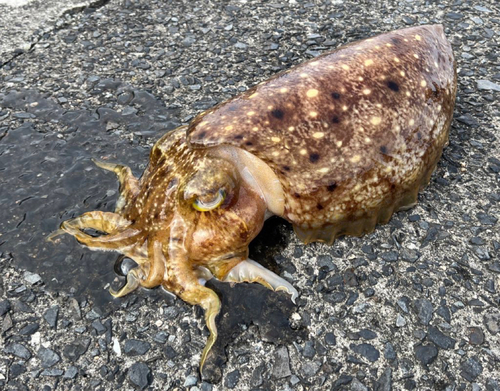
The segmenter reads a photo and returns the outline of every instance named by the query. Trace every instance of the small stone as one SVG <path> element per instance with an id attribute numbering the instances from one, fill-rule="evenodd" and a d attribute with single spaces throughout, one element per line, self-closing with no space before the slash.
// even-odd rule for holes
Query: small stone
<path id="1" fill-rule="evenodd" d="M 496 224 L 498 220 L 499 219 L 491 215 L 489 215 L 483 212 L 480 212 L 476 214 L 476 216 L 477 218 L 482 225 L 492 226 Z"/>
<path id="2" fill-rule="evenodd" d="M 325 334 L 325 343 L 328 345 L 332 346 L 336 345 L 336 340 L 335 335 L 331 332 L 329 332 Z"/>
<path id="3" fill-rule="evenodd" d="M 71 366 L 67 368 L 63 376 L 63 378 L 70 379 L 74 379 L 78 373 L 78 369 L 75 366 Z"/>
<path id="4" fill-rule="evenodd" d="M 106 328 L 101 322 L 99 319 L 97 319 L 92 322 L 92 326 L 96 331 L 98 335 L 104 334 L 105 333 L 107 329 Z"/>
<path id="5" fill-rule="evenodd" d="M 415 355 L 422 365 L 425 368 L 433 362 L 437 358 L 438 354 L 438 350 L 434 345 L 430 344 L 428 345 L 419 345 L 415 347 Z"/>
<path id="6" fill-rule="evenodd" d="M 394 251 L 387 251 L 389 252 L 384 252 L 379 254 L 380 257 L 384 260 L 388 262 L 395 262 L 398 260 L 399 256 L 398 252 Z"/>
<path id="7" fill-rule="evenodd" d="M 146 353 L 150 350 L 151 346 L 148 342 L 135 339 L 127 339 L 124 344 L 123 352 L 127 355 L 130 356 L 135 356 L 142 355 Z"/>
<path id="8" fill-rule="evenodd" d="M 57 323 L 59 310 L 59 306 L 56 305 L 48 309 L 43 316 L 45 320 L 51 328 L 56 329 L 57 327 Z"/>
<path id="9" fill-rule="evenodd" d="M 39 328 L 39 323 L 35 322 L 36 323 L 31 323 L 22 328 L 19 332 L 19 334 L 24 335 L 31 335 L 35 333 Z"/>
<path id="10" fill-rule="evenodd" d="M 288 349 L 284 346 L 280 346 L 276 351 L 274 357 L 274 363 L 272 372 L 274 377 L 278 379 L 290 376 L 291 374 L 290 367 Z"/>
<path id="11" fill-rule="evenodd" d="M 41 362 L 41 366 L 44 368 L 49 368 L 53 366 L 60 361 L 60 356 L 54 351 L 50 349 L 43 347 L 42 347 L 38 350 L 37 355 L 38 359 L 39 358 Z"/>
<path id="12" fill-rule="evenodd" d="M 32 273 L 28 271 L 26 271 L 23 276 L 24 280 L 28 282 L 29 284 L 33 285 L 41 281 L 43 281 L 42 280 L 41 276 L 35 273 Z"/>
<path id="13" fill-rule="evenodd" d="M 398 314 L 396 320 L 396 327 L 400 327 L 398 328 L 404 327 L 407 323 L 405 318 L 400 314 Z"/>
<path id="14" fill-rule="evenodd" d="M 490 378 L 486 380 L 486 384 L 485 386 L 487 391 L 500 391 L 500 385 L 499 380 L 498 380 Z"/>
<path id="15" fill-rule="evenodd" d="M 350 390 L 353 391 L 368 391 L 368 388 L 364 385 L 356 378 L 354 378 L 351 383 L 350 386 Z"/>
<path id="16" fill-rule="evenodd" d="M 135 362 L 129 369 L 127 375 L 129 381 L 133 385 L 140 390 L 144 389 L 150 384 L 151 378 L 151 373 L 149 367 L 145 363 L 139 362 Z"/>
<path id="17" fill-rule="evenodd" d="M 69 361 L 74 362 L 78 360 L 80 356 L 86 352 L 91 342 L 90 338 L 83 337 L 75 340 L 71 343 L 65 346 L 63 350 L 63 354 Z"/>
<path id="18" fill-rule="evenodd" d="M 365 343 L 364 343 L 357 345 L 351 344 L 350 347 L 354 352 L 359 354 L 363 356 L 371 362 L 374 362 L 378 360 L 380 356 L 379 352 L 373 345 Z"/>
<path id="19" fill-rule="evenodd" d="M 19 343 L 12 343 L 8 345 L 2 350 L 6 353 L 14 355 L 14 356 L 27 360 L 31 358 L 31 352 L 23 345 Z"/>
<path id="20" fill-rule="evenodd" d="M 397 300 L 397 304 L 405 313 L 409 313 L 409 309 L 411 301 L 407 296 L 402 296 L 401 298 Z"/>
<path id="21" fill-rule="evenodd" d="M 417 316 L 420 322 L 424 325 L 428 325 L 433 315 L 433 308 L 432 304 L 429 300 L 425 299 L 417 299 L 419 300 L 415 300 L 415 309 L 417 313 Z"/>
<path id="22" fill-rule="evenodd" d="M 316 374 L 319 370 L 321 366 L 321 363 L 316 361 L 306 361 L 302 363 L 301 370 L 301 375 L 305 378 L 310 378 L 316 375 Z"/>
<path id="23" fill-rule="evenodd" d="M 385 344 L 384 353 L 384 357 L 389 361 L 393 361 L 397 358 L 396 353 L 392 344 L 393 343 L 388 342 Z"/>
<path id="24" fill-rule="evenodd" d="M 472 127 L 478 127 L 479 125 L 479 123 L 476 118 L 473 117 L 469 114 L 465 114 L 461 116 L 456 118 L 457 120 L 458 121 Z"/>
<path id="25" fill-rule="evenodd" d="M 500 92 L 500 85 L 492 82 L 488 80 L 477 80 L 477 88 L 481 90 L 489 90 L 496 91 Z"/>
<path id="26" fill-rule="evenodd" d="M 314 342 L 312 341 L 307 341 L 305 344 L 304 348 L 302 353 L 304 357 L 311 358 L 315 357 L 316 351 L 314 347 Z"/>
<path id="27" fill-rule="evenodd" d="M 384 370 L 384 371 L 381 376 L 378 380 L 378 384 L 377 391 L 391 391 L 392 389 L 392 369 L 389 367 Z"/>
<path id="28" fill-rule="evenodd" d="M 239 381 L 240 377 L 240 371 L 236 369 L 236 370 L 233 371 L 227 374 L 225 381 L 225 385 L 228 389 L 232 389 L 235 388 Z"/>
<path id="29" fill-rule="evenodd" d="M 443 349 L 453 349 L 455 346 L 456 340 L 448 336 L 441 332 L 438 328 L 433 326 L 429 326 L 427 336 L 429 340 L 439 347 Z"/>
<path id="30" fill-rule="evenodd" d="M 183 386 L 185 387 L 189 387 L 194 386 L 197 384 L 198 380 L 197 376 L 193 375 L 188 375 L 190 376 L 187 376 L 184 382 Z"/>
<path id="31" fill-rule="evenodd" d="M 345 374 L 343 374 L 333 383 L 332 388 L 332 390 L 339 390 L 344 388 L 342 386 L 349 384 L 353 379 L 353 377 Z"/>
<path id="32" fill-rule="evenodd" d="M 359 332 L 359 334 L 363 339 L 370 340 L 377 338 L 377 333 L 373 332 L 372 330 L 366 329 L 361 329 Z"/>
<path id="33" fill-rule="evenodd" d="M 10 378 L 14 379 L 15 378 L 26 371 L 26 367 L 24 365 L 16 363 L 15 363 L 10 366 L 9 371 Z"/>
<path id="34" fill-rule="evenodd" d="M 484 334 L 482 330 L 478 327 L 469 327 L 468 330 L 469 343 L 473 345 L 479 345 L 483 344 L 484 340 Z"/>
<path id="35" fill-rule="evenodd" d="M 0 301 L 0 316 L 2 316 L 9 311 L 10 311 L 11 307 L 11 305 L 9 301 L 7 300 L 2 300 L 4 301 Z"/>
<path id="36" fill-rule="evenodd" d="M 54 377 L 59 377 L 63 375 L 64 373 L 63 369 L 51 368 L 50 369 L 46 369 L 41 372 L 41 376 Z"/>
<path id="37" fill-rule="evenodd" d="M 461 370 L 460 375 L 467 380 L 471 382 L 476 380 L 477 377 L 482 373 L 483 369 L 482 365 L 478 358 L 474 356 L 463 362 L 460 367 Z"/>
<path id="38" fill-rule="evenodd" d="M 500 332 L 500 313 L 496 312 L 498 313 L 493 313 L 485 314 L 483 318 L 483 321 L 488 331 L 493 335 L 495 335 Z"/>

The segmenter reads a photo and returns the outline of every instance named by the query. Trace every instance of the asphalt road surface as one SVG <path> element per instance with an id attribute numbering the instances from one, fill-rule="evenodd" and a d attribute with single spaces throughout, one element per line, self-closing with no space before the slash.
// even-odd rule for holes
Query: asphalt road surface
<path id="1" fill-rule="evenodd" d="M 0 2 L 0 386 L 4 390 L 154 389 L 221 390 L 500 390 L 500 107 L 500 8 L 496 1 L 279 1 L 101 1 L 97 2 L 5 1 Z M 300 244 L 289 225 L 272 219 L 251 248 L 252 256 L 292 283 L 301 294 L 295 307 L 284 293 L 273 293 L 258 285 L 213 283 L 223 302 L 223 313 L 219 318 L 220 337 L 203 376 L 198 373 L 199 358 L 208 334 L 201 311 L 158 289 L 137 291 L 121 299 L 113 299 L 106 289 L 119 286 L 130 263 L 111 253 L 91 252 L 66 236 L 55 245 L 44 238 L 64 220 L 90 210 L 112 210 L 117 197 L 116 178 L 92 165 L 91 157 L 128 164 L 139 175 L 147 163 L 149 148 L 163 133 L 190 121 L 196 115 L 283 70 L 343 44 L 410 25 L 442 23 L 452 44 L 458 66 L 458 94 L 449 143 L 428 187 L 419 196 L 419 204 L 411 210 L 395 214 L 388 224 L 361 238 L 339 238 L 333 246 Z"/>

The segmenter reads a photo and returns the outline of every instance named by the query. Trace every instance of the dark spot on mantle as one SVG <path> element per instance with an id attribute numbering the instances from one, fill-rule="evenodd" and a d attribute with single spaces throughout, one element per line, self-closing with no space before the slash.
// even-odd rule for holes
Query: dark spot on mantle
<path id="1" fill-rule="evenodd" d="M 338 185 L 334 182 L 330 184 L 326 186 L 326 187 L 329 192 L 333 192 L 336 188 L 337 186 Z"/>
<path id="2" fill-rule="evenodd" d="M 235 135 L 234 138 L 235 140 L 239 140 L 243 139 L 244 136 L 241 134 L 237 134 L 239 135 Z"/>
<path id="3" fill-rule="evenodd" d="M 337 92 L 334 92 L 331 94 L 333 98 L 337 100 L 340 99 L 341 95 Z"/>
<path id="4" fill-rule="evenodd" d="M 279 109 L 274 109 L 276 110 L 271 111 L 272 116 L 276 118 L 282 120 L 284 116 L 284 112 L 283 111 Z"/>
<path id="5" fill-rule="evenodd" d="M 290 171 L 290 167 L 288 166 L 283 166 L 283 170 L 286 171 Z"/>
<path id="6" fill-rule="evenodd" d="M 385 146 L 380 146 L 380 152 L 383 154 L 387 154 L 387 147 Z"/>
<path id="7" fill-rule="evenodd" d="M 245 145 L 248 146 L 252 146 L 253 144 L 253 142 L 249 141 L 245 142 Z"/>
<path id="8" fill-rule="evenodd" d="M 388 88 L 395 92 L 398 92 L 399 90 L 399 86 L 396 82 L 392 81 L 388 81 L 387 84 Z"/>
<path id="9" fill-rule="evenodd" d="M 318 210 L 322 210 L 324 208 L 319 202 L 316 206 Z"/>
<path id="10" fill-rule="evenodd" d="M 336 124 L 340 123 L 340 119 L 339 117 L 335 115 L 335 116 L 332 117 L 332 122 Z"/>
<path id="11" fill-rule="evenodd" d="M 311 163 L 315 163 L 319 160 L 320 156 L 320 155 L 316 153 L 313 153 L 309 155 L 309 159 Z"/>

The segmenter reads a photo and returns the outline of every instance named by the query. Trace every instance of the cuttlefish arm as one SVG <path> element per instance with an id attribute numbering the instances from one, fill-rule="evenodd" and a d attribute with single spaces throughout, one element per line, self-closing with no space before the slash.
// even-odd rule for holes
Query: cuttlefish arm
<path id="1" fill-rule="evenodd" d="M 175 216 L 171 222 L 166 257 L 168 261 L 162 284 L 165 289 L 173 293 L 189 304 L 194 305 L 198 305 L 203 308 L 205 315 L 205 319 L 206 325 L 210 333 L 201 357 L 200 364 L 200 369 L 202 369 L 208 354 L 217 338 L 217 329 L 215 321 L 216 317 L 220 313 L 221 304 L 220 300 L 216 293 L 202 284 L 199 279 L 200 273 L 198 267 L 194 266 L 188 256 L 185 243 L 188 230 L 184 221 L 181 217 Z"/>

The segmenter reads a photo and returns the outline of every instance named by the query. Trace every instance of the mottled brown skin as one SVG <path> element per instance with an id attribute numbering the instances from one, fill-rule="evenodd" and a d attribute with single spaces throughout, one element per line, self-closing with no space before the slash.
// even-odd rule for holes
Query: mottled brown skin
<path id="1" fill-rule="evenodd" d="M 377 223 L 387 222 L 394 211 L 415 204 L 419 189 L 428 182 L 447 141 L 456 93 L 456 70 L 452 52 L 440 26 L 421 26 L 385 34 L 343 47 L 297 66 L 198 116 L 189 127 L 181 127 L 163 136 L 152 149 L 149 165 L 140 180 L 134 178 L 128 167 L 101 162 L 96 164 L 116 173 L 120 181 L 120 196 L 115 213 L 91 212 L 65 222 L 52 238 L 63 232 L 73 235 L 80 242 L 92 248 L 119 251 L 137 262 L 138 266 L 129 273 L 126 285 L 114 296 L 123 296 L 139 286 L 150 287 L 161 285 L 189 303 L 200 305 L 204 310 L 210 335 L 201 359 L 201 366 L 217 336 L 215 320 L 221 306 L 217 295 L 203 285 L 203 280 L 213 276 L 224 281 L 257 282 L 276 290 L 284 289 L 296 297 L 298 293 L 289 283 L 248 259 L 248 244 L 259 233 L 268 212 L 275 212 L 294 224 L 297 234 L 306 242 L 317 240 L 331 242 L 340 234 L 358 235 L 373 230 Z M 256 172 L 265 173 L 257 182 L 240 163 L 255 162 Z M 105 235 L 95 237 L 85 234 L 86 227 L 96 229 Z M 225 149 L 227 145 L 235 147 L 233 155 Z M 278 183 L 279 189 L 266 185 Z"/>
<path id="2" fill-rule="evenodd" d="M 419 188 L 427 183 L 447 139 L 456 95 L 456 72 L 452 51 L 440 25 L 415 27 L 384 34 L 340 48 L 297 66 L 198 116 L 189 126 L 188 139 L 195 148 L 227 144 L 243 148 L 262 159 L 277 173 L 285 191 L 285 218 L 294 224 L 297 232 L 304 241 L 319 240 L 332 242 L 338 234 L 358 235 L 373 230 L 377 222 L 387 222 L 393 211 L 415 203 Z"/>

